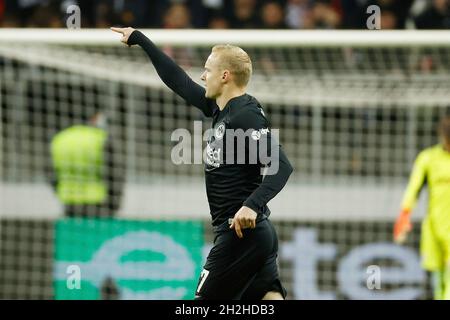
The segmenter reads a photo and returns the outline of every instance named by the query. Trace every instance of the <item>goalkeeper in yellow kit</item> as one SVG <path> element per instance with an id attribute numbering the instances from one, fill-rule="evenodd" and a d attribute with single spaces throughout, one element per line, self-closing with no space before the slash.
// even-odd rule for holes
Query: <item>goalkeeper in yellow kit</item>
<path id="1" fill-rule="evenodd" d="M 434 287 L 434 299 L 439 300 L 450 300 L 450 116 L 446 116 L 440 121 L 439 128 L 440 144 L 434 146 L 424 150 L 417 156 L 402 203 L 402 209 L 394 227 L 394 240 L 398 243 L 402 243 L 411 229 L 410 215 L 415 206 L 420 190 L 427 184 L 429 197 L 428 202 L 428 212 L 422 224 L 420 250 L 423 268 L 433 273 Z"/>

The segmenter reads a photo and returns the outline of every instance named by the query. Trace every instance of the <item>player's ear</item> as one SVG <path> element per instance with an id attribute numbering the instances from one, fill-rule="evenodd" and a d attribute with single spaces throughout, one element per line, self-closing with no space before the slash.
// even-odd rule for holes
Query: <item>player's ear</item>
<path id="1" fill-rule="evenodd" d="M 222 81 L 226 81 L 230 79 L 230 72 L 228 70 L 224 70 L 222 74 Z"/>

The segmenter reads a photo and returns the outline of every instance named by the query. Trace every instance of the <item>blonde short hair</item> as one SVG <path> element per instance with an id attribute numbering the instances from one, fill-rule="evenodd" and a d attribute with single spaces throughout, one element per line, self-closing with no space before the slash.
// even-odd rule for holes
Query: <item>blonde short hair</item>
<path id="1" fill-rule="evenodd" d="M 218 55 L 220 68 L 227 69 L 233 74 L 236 85 L 240 87 L 245 87 L 248 83 L 252 74 L 252 64 L 251 60 L 249 56 L 242 48 L 228 44 L 224 45 L 217 45 L 212 48 L 212 53 L 217 53 Z"/>

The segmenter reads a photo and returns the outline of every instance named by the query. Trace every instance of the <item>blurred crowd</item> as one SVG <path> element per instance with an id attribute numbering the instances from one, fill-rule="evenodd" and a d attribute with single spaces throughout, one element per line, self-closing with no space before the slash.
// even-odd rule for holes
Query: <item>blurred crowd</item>
<path id="1" fill-rule="evenodd" d="M 430 29 L 450 29 L 450 0 L 281 0 L 0 0 L 0 27 L 45 27 L 58 28 L 65 27 L 68 16 L 67 9 L 70 5 L 78 5 L 81 10 L 81 28 L 105 28 L 113 25 L 120 26 L 132 26 L 138 28 L 196 28 L 243 29 L 247 28 L 268 29 L 363 29 L 370 14 L 365 13 L 369 5 L 378 5 L 381 10 L 381 29 L 403 29 L 407 28 Z"/>

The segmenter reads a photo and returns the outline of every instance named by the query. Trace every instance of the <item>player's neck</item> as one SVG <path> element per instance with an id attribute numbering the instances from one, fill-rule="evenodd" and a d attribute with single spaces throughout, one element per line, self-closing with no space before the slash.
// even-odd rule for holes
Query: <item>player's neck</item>
<path id="1" fill-rule="evenodd" d="M 440 145 L 441 145 L 443 150 L 449 153 L 450 153 L 450 141 L 446 141 L 448 140 L 442 136 L 440 138 Z"/>
<path id="2" fill-rule="evenodd" d="M 246 88 L 243 88 L 234 87 L 230 88 L 224 88 L 224 89 L 221 95 L 216 98 L 216 102 L 220 110 L 222 111 L 231 99 L 245 94 Z"/>
<path id="3" fill-rule="evenodd" d="M 450 153 L 450 144 L 445 144 L 444 142 L 443 147 L 443 148 L 446 152 Z"/>

